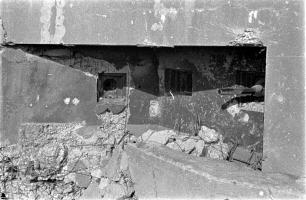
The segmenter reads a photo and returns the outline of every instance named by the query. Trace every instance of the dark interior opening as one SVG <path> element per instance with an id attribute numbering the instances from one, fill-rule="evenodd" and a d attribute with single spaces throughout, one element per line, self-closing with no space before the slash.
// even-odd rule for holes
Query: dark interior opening
<path id="1" fill-rule="evenodd" d="M 251 87 L 256 84 L 259 80 L 264 80 L 265 78 L 265 72 L 263 71 L 249 71 L 237 70 L 236 73 L 236 84 L 238 85 L 242 85 L 247 87 Z"/>
<path id="2" fill-rule="evenodd" d="M 125 96 L 126 78 L 126 74 L 124 73 L 105 73 L 103 72 L 98 74 L 97 87 L 97 100 L 99 103 L 100 99 L 113 99 L 122 98 Z"/>
<path id="3" fill-rule="evenodd" d="M 165 69 L 165 86 L 166 94 L 172 93 L 175 94 L 192 95 L 192 72 L 190 69 L 189 71 L 185 70 Z"/>

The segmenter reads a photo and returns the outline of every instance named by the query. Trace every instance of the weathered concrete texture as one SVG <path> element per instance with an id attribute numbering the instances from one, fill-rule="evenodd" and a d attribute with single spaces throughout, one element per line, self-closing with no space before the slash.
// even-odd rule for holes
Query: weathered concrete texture
<path id="1" fill-rule="evenodd" d="M 45 59 L 25 53 L 22 51 L 9 48 L 3 48 L 1 55 L 1 89 L 2 91 L 1 96 L 2 100 L 1 105 L 2 109 L 1 116 L 1 142 L 16 142 L 19 124 L 23 122 L 79 122 L 84 121 L 89 124 L 92 123 L 97 124 L 98 119 L 95 115 L 96 95 L 96 78 L 88 76 L 84 73 Z"/>
<path id="2" fill-rule="evenodd" d="M 271 58 L 271 65 L 267 65 L 267 82 L 268 86 L 266 89 L 265 121 L 264 150 L 264 154 L 267 158 L 263 163 L 264 171 L 275 171 L 306 177 L 305 166 L 305 118 L 304 114 L 305 106 L 305 79 L 304 75 L 305 67 L 300 65 L 304 62 L 304 58 L 298 57 L 283 57 L 281 58 Z"/>
<path id="3" fill-rule="evenodd" d="M 36 1 L 32 2 L 24 1 L 13 2 L 8 0 L 3 0 L 1 14 L 8 37 L 7 41 L 18 43 L 55 44 L 59 43 L 74 44 L 91 44 L 154 45 L 226 45 L 247 28 L 254 28 L 258 30 L 258 35 L 264 40 L 264 44 L 270 45 L 281 42 L 280 46 L 287 47 L 293 41 L 297 42 L 302 38 L 303 8 L 301 0 L 287 1 L 278 0 L 272 2 L 268 0 L 252 1 L 245 2 L 240 0 L 226 1 L 219 0 L 211 2 L 195 1 L 164 1 L 154 0 L 137 2 L 133 1 L 92 1 L 88 2 L 80 1 Z M 301 50 L 300 45 L 294 45 L 290 47 L 298 52 Z M 299 38 L 289 36 L 292 33 Z"/>
<path id="4" fill-rule="evenodd" d="M 135 182 L 135 192 L 139 198 L 198 198 L 237 199 L 254 198 L 259 199 L 290 198 L 303 198 L 303 187 L 299 187 L 295 180 L 285 175 L 271 174 L 266 174 L 254 171 L 236 164 L 218 160 L 212 160 L 190 156 L 183 153 L 174 151 L 165 147 L 153 145 L 153 146 L 148 145 L 137 148 L 136 146 L 128 145 L 125 147 L 129 160 L 129 167 L 133 181 Z"/>
<path id="5" fill-rule="evenodd" d="M 269 103 L 266 108 L 265 128 L 266 154 L 267 158 L 264 166 L 265 170 L 277 171 L 304 176 L 305 158 L 303 150 L 305 138 L 304 93 L 304 43 L 304 0 L 285 1 L 281 0 L 253 0 L 247 1 L 237 0 L 225 1 L 221 0 L 211 1 L 151 1 L 43 1 L 18 1 L 2 0 L 1 5 L 1 16 L 4 31 L 1 32 L 6 34 L 6 42 L 23 43 L 32 43 L 57 44 L 61 43 L 72 44 L 151 45 L 193 45 L 202 46 L 209 45 L 223 46 L 232 41 L 247 28 L 252 28 L 268 50 L 267 61 L 267 67 L 266 98 Z M 283 104 L 274 104 L 275 91 L 285 99 Z M 288 90 L 277 90 L 278 84 L 284 84 L 282 88 L 288 88 Z M 288 111 L 294 114 L 284 120 L 284 116 L 288 116 Z M 299 84 L 292 84 L 296 80 Z M 286 66 L 295 66 L 290 69 Z M 295 153 L 297 158 L 292 159 Z M 280 71 L 277 70 L 282 66 Z"/>
<path id="6" fill-rule="evenodd" d="M 96 194 L 96 198 L 101 198 L 103 188 L 109 185 L 108 182 L 104 187 L 102 179 L 119 177 L 120 183 L 116 183 L 115 187 L 123 185 L 122 178 L 126 178 L 129 176 L 126 167 L 122 167 L 126 174 L 123 175 L 116 171 L 120 166 L 120 160 L 124 157 L 118 149 L 114 150 L 118 143 L 115 138 L 122 138 L 123 132 L 119 128 L 112 126 L 106 126 L 111 124 L 115 118 L 114 115 L 110 121 L 101 121 L 99 126 L 87 126 L 83 123 L 25 123 L 21 125 L 17 144 L 1 147 L 0 152 L 1 165 L 0 170 L 1 175 L 0 192 L 10 199 L 74 199 L 85 195 L 97 185 L 101 185 L 100 192 Z M 132 187 L 129 181 L 129 185 L 124 188 L 124 194 L 133 192 Z M 124 124 L 125 120 L 118 116 L 116 124 Z M 104 195 L 116 194 L 107 190 Z M 110 185 L 109 190 L 114 189 Z M 109 181 L 110 184 L 116 181 Z M 111 132 L 115 131 L 116 135 Z"/>

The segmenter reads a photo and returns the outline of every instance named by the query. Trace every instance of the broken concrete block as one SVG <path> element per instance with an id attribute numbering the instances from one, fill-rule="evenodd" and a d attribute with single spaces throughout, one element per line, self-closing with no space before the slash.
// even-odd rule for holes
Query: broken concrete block
<path id="1" fill-rule="evenodd" d="M 96 169 L 91 171 L 91 176 L 95 177 L 96 178 L 100 178 L 102 175 L 102 170 L 100 169 Z"/>
<path id="2" fill-rule="evenodd" d="M 75 131 L 76 133 L 77 134 L 84 138 L 84 139 L 88 139 L 90 138 L 99 131 L 97 126 L 86 126 L 82 127 L 78 129 Z"/>
<path id="3" fill-rule="evenodd" d="M 118 169 L 119 171 L 120 163 L 120 151 L 119 149 L 115 149 L 113 153 L 111 158 L 106 165 L 102 170 L 102 176 L 111 179 L 116 176 Z"/>
<path id="4" fill-rule="evenodd" d="M 228 145 L 220 141 L 221 142 L 215 143 L 217 144 L 212 144 L 207 147 L 207 153 L 206 157 L 210 157 L 209 158 L 222 160 L 226 159 L 228 155 L 229 149 Z"/>
<path id="5" fill-rule="evenodd" d="M 203 140 L 198 140 L 195 145 L 195 149 L 196 147 L 195 151 L 195 155 L 199 157 L 201 157 L 203 153 L 205 146 L 205 141 Z"/>
<path id="6" fill-rule="evenodd" d="M 211 129 L 205 126 L 201 126 L 201 128 L 198 134 L 206 143 L 210 143 L 217 142 L 219 139 L 219 133 L 217 132 L 213 129 Z"/>
<path id="7" fill-rule="evenodd" d="M 127 152 L 123 152 L 121 157 L 120 166 L 120 170 L 124 171 L 128 170 L 128 157 L 126 153 Z"/>
<path id="8" fill-rule="evenodd" d="M 177 140 L 173 142 L 167 144 L 166 146 L 174 150 L 181 151 L 183 151 L 182 146 L 181 148 L 182 144 L 182 141 L 181 140 Z"/>
<path id="9" fill-rule="evenodd" d="M 78 161 L 75 166 L 74 169 L 75 172 L 76 170 L 75 176 L 75 180 L 78 186 L 85 188 L 87 188 L 91 182 L 92 178 L 91 179 L 91 175 L 88 171 L 87 173 L 87 169 L 85 165 L 82 161 Z"/>
<path id="10" fill-rule="evenodd" d="M 233 117 L 234 117 L 240 113 L 240 109 L 238 105 L 238 102 L 234 101 L 232 105 L 231 105 L 226 109 L 229 114 Z"/>
<path id="11" fill-rule="evenodd" d="M 65 183 L 72 182 L 76 182 L 76 178 L 75 173 L 69 173 L 69 174 L 65 176 L 64 181 Z"/>
<path id="12" fill-rule="evenodd" d="M 103 189 L 104 198 L 109 199 L 117 199 L 124 196 L 125 194 L 124 186 L 120 185 L 121 184 L 112 183 L 110 184 Z"/>
<path id="13" fill-rule="evenodd" d="M 187 140 L 182 142 L 181 147 L 182 148 L 184 152 L 189 152 L 193 149 L 197 147 L 195 147 L 197 142 L 197 141 L 193 139 L 187 139 Z"/>
<path id="14" fill-rule="evenodd" d="M 143 134 L 140 138 L 141 141 L 148 142 L 156 142 L 162 144 L 167 144 L 165 143 L 169 140 L 168 139 L 176 135 L 176 133 L 172 130 L 168 130 L 156 131 L 156 132 L 152 130 L 148 130 L 147 132 L 143 133 Z"/>
<path id="15" fill-rule="evenodd" d="M 149 130 L 151 129 L 148 130 L 139 137 L 139 142 L 144 141 L 145 142 L 153 135 L 154 131 L 155 130 Z"/>
<path id="16" fill-rule="evenodd" d="M 101 199 L 102 197 L 102 192 L 99 187 L 98 182 L 97 184 L 94 180 L 88 187 L 86 190 L 84 190 L 82 195 L 80 199 L 79 197 L 80 200 L 83 199 Z"/>
<path id="17" fill-rule="evenodd" d="M 102 177 L 99 184 L 99 187 L 102 191 L 109 183 L 109 179 L 107 178 Z"/>

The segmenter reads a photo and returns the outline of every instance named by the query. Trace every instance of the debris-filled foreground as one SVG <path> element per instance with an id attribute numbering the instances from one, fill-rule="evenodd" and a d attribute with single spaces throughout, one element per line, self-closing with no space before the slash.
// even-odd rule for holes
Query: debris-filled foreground
<path id="1" fill-rule="evenodd" d="M 137 138 L 124 131 L 126 112 L 116 115 L 106 113 L 100 116 L 102 122 L 102 126 L 86 126 L 82 123 L 56 124 L 23 124 L 20 131 L 18 144 L 1 148 L 1 192 L 2 198 L 15 199 L 123 199 L 150 198 L 233 198 L 254 197 L 258 198 L 299 197 L 303 194 L 302 182 L 281 174 L 265 174 L 235 163 L 224 161 L 229 155 L 231 146 L 223 142 L 223 137 L 214 130 L 203 126 L 197 136 L 191 136 L 179 134 L 171 130 L 157 131 L 149 130 Z"/>

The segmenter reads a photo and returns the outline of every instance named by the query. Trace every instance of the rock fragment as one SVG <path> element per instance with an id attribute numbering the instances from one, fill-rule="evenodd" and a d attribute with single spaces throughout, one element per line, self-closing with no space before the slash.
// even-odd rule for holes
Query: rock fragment
<path id="1" fill-rule="evenodd" d="M 198 134 L 206 143 L 213 143 L 218 141 L 219 139 L 219 133 L 217 132 L 213 129 L 211 129 L 205 126 L 201 126 L 201 128 Z"/>
<path id="2" fill-rule="evenodd" d="M 169 140 L 168 139 L 176 135 L 175 131 L 171 130 L 165 130 L 159 131 L 149 130 L 143 134 L 140 138 L 140 141 L 145 142 L 154 142 L 162 144 L 167 144 L 165 143 Z"/>
<path id="3" fill-rule="evenodd" d="M 206 157 L 213 158 L 211 159 L 216 159 L 225 160 L 226 159 L 228 155 L 229 149 L 228 145 L 221 141 L 215 144 L 212 144 L 207 147 L 207 152 Z"/>

